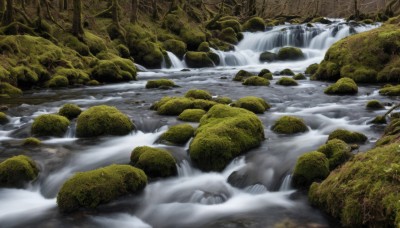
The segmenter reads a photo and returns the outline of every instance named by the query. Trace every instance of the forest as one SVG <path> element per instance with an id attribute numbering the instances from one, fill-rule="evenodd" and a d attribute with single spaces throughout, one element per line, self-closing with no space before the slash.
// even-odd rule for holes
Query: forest
<path id="1" fill-rule="evenodd" d="M 400 0 L 149 0 L 0 0 L 0 221 L 1 227 L 218 227 L 400 227 Z"/>

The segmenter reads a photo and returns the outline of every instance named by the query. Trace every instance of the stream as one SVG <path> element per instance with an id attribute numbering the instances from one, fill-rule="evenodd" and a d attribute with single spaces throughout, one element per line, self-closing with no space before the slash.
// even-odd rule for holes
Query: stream
<path id="1" fill-rule="evenodd" d="M 290 223 L 305 227 L 326 227 L 339 226 L 336 221 L 308 204 L 306 195 L 293 189 L 290 184 L 292 171 L 297 158 L 304 153 L 315 150 L 326 142 L 329 134 L 338 128 L 361 132 L 368 136 L 368 142 L 362 145 L 356 153 L 369 149 L 382 134 L 384 127 L 368 124 L 375 116 L 384 114 L 386 110 L 371 111 L 364 107 L 369 100 L 378 99 L 389 109 L 394 100 L 388 97 L 379 96 L 380 85 L 359 84 L 359 93 L 354 96 L 329 96 L 322 93 L 330 83 L 310 80 L 298 81 L 300 86 L 286 87 L 274 84 L 282 76 L 275 76 L 269 87 L 247 87 L 231 80 L 241 68 L 256 73 L 265 67 L 273 72 L 289 68 L 298 73 L 303 73 L 310 64 L 320 62 L 328 49 L 333 43 L 351 34 L 370 30 L 380 25 L 368 25 L 356 26 L 336 19 L 332 25 L 315 24 L 313 28 L 302 25 L 281 25 L 265 32 L 244 33 L 244 38 L 232 52 L 215 51 L 221 58 L 220 65 L 210 68 L 181 71 L 187 65 L 172 54 L 168 53 L 173 65 L 172 69 L 147 70 L 138 74 L 138 81 L 94 87 L 74 88 L 56 90 L 26 91 L 22 97 L 11 99 L 0 99 L 0 104 L 9 106 L 7 114 L 11 119 L 10 123 L 0 127 L 0 161 L 15 155 L 23 154 L 32 157 L 40 167 L 40 177 L 24 189 L 0 189 L 0 227 L 187 227 L 273 227 L 278 223 Z M 149 109 L 152 103 L 166 96 L 183 96 L 186 91 L 193 88 L 209 90 L 214 96 L 227 96 L 234 100 L 249 95 L 264 98 L 273 108 L 259 116 L 265 127 L 266 140 L 257 148 L 236 159 L 221 173 L 205 173 L 192 166 L 188 153 L 189 144 L 180 147 L 157 144 L 158 137 L 172 125 L 180 123 L 176 117 L 158 115 Z M 91 170 L 112 164 L 128 164 L 132 149 L 144 145 L 168 149 L 178 162 L 178 176 L 170 178 L 151 181 L 140 195 L 123 197 L 97 209 L 65 215 L 58 212 L 56 196 L 63 183 L 76 172 Z M 30 136 L 30 127 L 34 118 L 42 114 L 55 113 L 66 103 L 74 103 L 85 109 L 92 106 L 102 104 L 114 106 L 129 116 L 135 123 L 137 131 L 122 137 L 102 137 L 90 139 L 79 139 L 74 136 L 75 121 L 71 123 L 69 132 L 63 138 L 47 138 L 39 148 L 27 148 L 20 145 L 23 139 Z M 291 115 L 303 118 L 309 127 L 309 131 L 302 134 L 287 136 L 275 134 L 270 129 L 275 120 L 284 115 Z M 258 59 L 262 51 L 277 52 L 282 46 L 295 46 L 302 49 L 307 58 L 303 61 L 262 63 Z M 168 90 L 149 90 L 144 87 L 149 79 L 165 78 L 173 80 L 179 87 Z"/>

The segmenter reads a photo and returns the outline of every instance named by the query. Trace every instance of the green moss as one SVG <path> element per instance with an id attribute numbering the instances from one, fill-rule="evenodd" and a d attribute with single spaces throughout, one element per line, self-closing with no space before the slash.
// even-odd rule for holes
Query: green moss
<path id="1" fill-rule="evenodd" d="M 144 65 L 145 67 L 152 68 L 161 68 L 162 63 L 164 59 L 163 51 L 158 44 L 148 39 L 141 39 L 135 40 L 133 39 L 128 42 L 128 47 L 130 51 L 131 54 L 137 63 Z"/>
<path id="2" fill-rule="evenodd" d="M 207 111 L 213 107 L 213 106 L 217 104 L 217 102 L 210 100 L 199 99 L 196 99 L 192 100 L 192 108 L 195 109 L 201 109 Z"/>
<path id="3" fill-rule="evenodd" d="M 134 64 L 131 60 L 118 57 L 114 57 L 113 59 L 109 60 L 102 60 L 98 61 L 91 74 L 92 78 L 100 82 L 120 82 L 134 80 L 136 79 L 136 68 Z"/>
<path id="4" fill-rule="evenodd" d="M 327 61 L 323 61 L 319 66 L 317 71 L 314 75 L 313 73 L 312 79 L 317 80 L 323 80 L 334 81 L 339 79 L 340 77 L 340 69 L 339 65 L 333 62 Z"/>
<path id="5" fill-rule="evenodd" d="M 306 153 L 299 157 L 296 163 L 293 174 L 293 180 L 292 182 L 295 187 L 303 188 L 307 188 L 315 181 L 320 181 L 325 179 L 329 174 L 329 162 L 324 153 L 315 151 L 313 152 Z"/>
<path id="6" fill-rule="evenodd" d="M 222 30 L 219 35 L 219 39 L 228 43 L 235 44 L 239 43 L 238 42 L 238 40 L 236 32 L 231 28 L 229 27 Z"/>
<path id="7" fill-rule="evenodd" d="M 182 41 L 173 39 L 169 39 L 164 42 L 163 43 L 164 48 L 168 51 L 172 52 L 173 53 L 178 57 L 179 57 L 181 60 L 187 51 L 187 44 Z"/>
<path id="8" fill-rule="evenodd" d="M 4 82 L 0 82 L 0 96 L 11 97 L 19 96 L 22 95 L 22 91 L 19 89 L 15 87 L 8 83 Z"/>
<path id="9" fill-rule="evenodd" d="M 199 52 L 210 52 L 210 46 L 208 42 L 202 42 L 199 46 L 197 50 Z"/>
<path id="10" fill-rule="evenodd" d="M 213 100 L 218 103 L 221 104 L 230 104 L 232 103 L 232 99 L 228 97 L 216 97 L 218 98 L 214 98 Z"/>
<path id="11" fill-rule="evenodd" d="M 185 60 L 188 66 L 192 68 L 197 68 L 212 67 L 215 65 L 213 61 L 206 52 L 198 52 L 188 51 L 185 56 Z"/>
<path id="12" fill-rule="evenodd" d="M 310 64 L 312 65 L 308 66 L 305 72 L 305 74 L 312 75 L 316 73 L 318 69 L 319 65 L 320 64 L 316 63 L 314 64 Z"/>
<path id="13" fill-rule="evenodd" d="M 107 47 L 103 39 L 100 37 L 88 31 L 85 31 L 84 40 L 84 41 L 87 45 L 90 51 L 93 55 L 95 55 L 103 51 L 107 50 Z"/>
<path id="14" fill-rule="evenodd" d="M 31 132 L 33 135 L 40 136 L 51 136 L 62 137 L 67 131 L 70 124 L 70 121 L 66 118 L 62 116 L 53 114 L 47 114 L 36 117 L 33 123 L 31 128 Z"/>
<path id="15" fill-rule="evenodd" d="M 144 189 L 147 183 L 147 178 L 144 172 L 141 170 L 128 165 L 113 165 L 90 171 L 77 173 L 65 182 L 61 188 L 57 196 L 57 203 L 61 212 L 72 212 L 77 210 L 80 208 L 95 208 L 101 204 L 104 204 L 116 199 L 121 196 L 129 194 L 134 194 Z"/>
<path id="16" fill-rule="evenodd" d="M 101 83 L 96 80 L 91 80 L 89 81 L 88 81 L 86 85 L 91 86 L 99 86 L 100 84 Z"/>
<path id="17" fill-rule="evenodd" d="M 307 126 L 303 120 L 297 117 L 289 116 L 283 116 L 275 122 L 276 123 L 272 126 L 272 130 L 277 133 L 282 134 L 293 134 L 300 133 L 308 131 L 308 127 Z"/>
<path id="18" fill-rule="evenodd" d="M 189 141 L 188 140 L 194 136 L 194 132 L 195 130 L 191 125 L 187 124 L 182 124 L 174 126 L 173 126 L 168 129 L 165 133 L 161 135 L 160 140 L 175 144 L 184 144 Z"/>
<path id="19" fill-rule="evenodd" d="M 329 162 L 329 170 L 333 170 L 344 163 L 351 158 L 352 154 L 351 153 L 351 148 L 348 144 L 341 140 L 337 139 L 335 139 L 328 141 L 325 145 L 321 146 L 317 151 L 318 151 L 324 154 L 328 158 Z"/>
<path id="20" fill-rule="evenodd" d="M 166 79 L 158 79 L 156 80 L 149 80 L 146 84 L 146 89 L 160 88 L 169 88 L 174 87 L 176 86 L 174 82 L 172 80 Z"/>
<path id="21" fill-rule="evenodd" d="M 270 84 L 269 80 L 265 78 L 257 76 L 252 76 L 244 80 L 242 84 L 248 86 L 269 86 Z"/>
<path id="22" fill-rule="evenodd" d="M 264 99 L 257 97 L 252 96 L 249 96 L 241 98 L 240 99 L 236 101 L 233 105 L 240 108 L 246 109 L 257 114 L 261 114 L 265 112 L 267 110 L 271 108 L 271 107 Z"/>
<path id="23" fill-rule="evenodd" d="M 264 130 L 261 122 L 255 114 L 243 109 L 230 107 L 226 105 L 216 105 L 201 119 L 199 127 L 196 132 L 195 137 L 190 146 L 189 151 L 191 159 L 201 170 L 208 171 L 220 171 L 225 168 L 232 159 L 245 152 L 260 145 L 261 142 L 264 138 Z"/>
<path id="24" fill-rule="evenodd" d="M 270 70 L 266 69 L 262 69 L 258 75 L 259 76 L 261 77 L 268 73 L 271 73 Z"/>
<path id="25" fill-rule="evenodd" d="M 363 143 L 368 140 L 367 139 L 367 138 L 364 134 L 356 132 L 352 132 L 347 130 L 342 129 L 338 129 L 334 131 L 329 135 L 328 140 L 339 139 L 345 142 L 350 144 L 353 143 Z"/>
<path id="26" fill-rule="evenodd" d="M 206 111 L 202 109 L 188 109 L 184 111 L 178 116 L 179 121 L 180 120 L 190 122 L 199 122 L 202 117 L 206 114 Z"/>
<path id="27" fill-rule="evenodd" d="M 325 24 L 329 24 L 333 23 L 329 20 L 323 17 L 318 17 L 314 18 L 311 22 L 312 23 L 319 23 Z"/>
<path id="28" fill-rule="evenodd" d="M 358 93 L 358 87 L 356 83 L 352 79 L 348 78 L 341 78 L 334 84 L 325 89 L 324 93 L 328 94 L 347 95 L 347 94 L 350 95 Z"/>
<path id="29" fill-rule="evenodd" d="M 350 227 L 394 227 L 398 226 L 399 219 L 400 199 L 399 170 L 400 157 L 398 156 L 400 144 L 396 143 L 378 148 L 357 155 L 338 169 L 332 172 L 327 179 L 320 184 L 313 184 L 310 189 L 309 194 L 309 199 L 312 204 L 320 208 L 340 220 L 343 226 Z"/>
<path id="30" fill-rule="evenodd" d="M 78 40 L 75 36 L 70 35 L 66 37 L 64 43 L 65 41 L 65 46 L 66 46 L 74 50 L 80 54 L 81 55 L 85 56 L 89 56 L 90 54 L 90 50 L 88 46 L 84 43 Z"/>
<path id="31" fill-rule="evenodd" d="M 280 75 L 293 76 L 295 75 L 293 71 L 289 69 L 285 69 L 281 71 L 280 70 Z"/>
<path id="32" fill-rule="evenodd" d="M 170 13 L 165 16 L 162 25 L 162 27 L 174 33 L 175 34 L 179 35 L 180 31 L 184 28 L 184 22 L 183 22 L 178 14 Z"/>
<path id="33" fill-rule="evenodd" d="M 279 79 L 276 83 L 276 84 L 286 86 L 296 86 L 298 85 L 297 81 L 292 78 L 287 77 L 283 77 Z"/>
<path id="34" fill-rule="evenodd" d="M 67 87 L 69 84 L 69 79 L 64 76 L 55 76 L 49 80 L 46 84 L 48 87 L 52 88 L 56 88 Z"/>
<path id="35" fill-rule="evenodd" d="M 377 116 L 370 122 L 368 123 L 377 124 L 385 124 L 387 123 L 386 118 L 387 117 L 379 115 Z"/>
<path id="36" fill-rule="evenodd" d="M 0 125 L 3 125 L 8 123 L 9 121 L 9 120 L 6 114 L 2 112 L 0 112 Z"/>
<path id="37" fill-rule="evenodd" d="M 307 79 L 304 74 L 300 73 L 299 73 L 294 76 L 293 77 L 294 80 L 306 80 Z"/>
<path id="38" fill-rule="evenodd" d="M 209 41 L 210 46 L 214 48 L 215 49 L 223 51 L 230 51 L 234 50 L 234 46 L 233 45 L 226 42 L 220 40 L 216 38 L 211 38 Z"/>
<path id="39" fill-rule="evenodd" d="M 241 32 L 241 24 L 237 21 L 239 20 L 233 19 L 229 19 L 221 21 L 219 23 L 221 29 L 230 28 L 231 28 L 237 33 Z"/>
<path id="40" fill-rule="evenodd" d="M 22 144 L 23 146 L 27 146 L 32 147 L 39 146 L 43 143 L 38 139 L 33 137 L 29 137 L 25 139 L 24 139 Z"/>
<path id="41" fill-rule="evenodd" d="M 78 84 L 79 85 L 86 84 L 90 79 L 89 74 L 84 71 L 80 69 L 75 69 L 61 68 L 57 68 L 55 75 L 58 76 L 62 76 L 67 78 L 70 84 L 70 85 L 74 85 Z"/>
<path id="42" fill-rule="evenodd" d="M 244 70 L 240 70 L 235 76 L 233 80 L 234 81 L 242 81 L 247 78 L 253 76 L 253 74 L 249 72 Z"/>
<path id="43" fill-rule="evenodd" d="M 209 91 L 204 90 L 192 89 L 188 91 L 187 91 L 185 95 L 185 97 L 189 98 L 200 99 L 207 100 L 211 100 L 212 98 L 212 97 Z"/>
<path id="44" fill-rule="evenodd" d="M 23 155 L 18 155 L 20 156 L 15 156 L 11 158 L 7 159 L 0 164 L 0 188 L 22 188 L 25 183 L 35 180 L 38 176 L 39 170 L 36 164 L 32 159 L 28 157 Z"/>
<path id="45" fill-rule="evenodd" d="M 267 73 L 262 76 L 261 77 L 266 79 L 269 80 L 273 80 L 273 74 L 271 73 Z"/>
<path id="46" fill-rule="evenodd" d="M 193 102 L 191 99 L 187 98 L 170 98 L 172 99 L 165 98 L 167 99 L 162 99 L 160 103 L 156 105 L 158 106 L 156 109 L 158 114 L 163 115 L 174 115 L 176 116 L 181 114 L 184 110 L 189 109 L 193 107 Z"/>
<path id="47" fill-rule="evenodd" d="M 11 75 L 16 78 L 17 78 L 17 82 L 20 87 L 29 88 L 33 87 L 39 80 L 38 74 L 29 68 L 25 66 L 17 66 L 19 67 L 12 68 L 11 71 Z"/>
<path id="48" fill-rule="evenodd" d="M 192 51 L 197 50 L 200 44 L 206 41 L 206 36 L 200 29 L 191 27 L 189 28 L 185 28 L 180 31 L 180 36 L 187 45 L 188 49 Z"/>
<path id="49" fill-rule="evenodd" d="M 278 60 L 278 55 L 274 53 L 266 51 L 266 52 L 261 53 L 259 59 L 262 62 L 272 62 L 276 60 L 277 58 Z"/>
<path id="50" fill-rule="evenodd" d="M 148 147 L 144 146 L 142 147 L 137 147 L 132 151 L 131 156 L 131 164 L 141 169 L 149 176 L 154 178 L 159 177 L 168 177 L 173 176 L 177 174 L 176 162 L 173 156 L 167 151 L 163 149 Z"/>
<path id="51" fill-rule="evenodd" d="M 243 27 L 243 31 L 253 32 L 264 31 L 265 29 L 265 23 L 263 19 L 259 17 L 255 17 L 251 18 L 244 23 L 242 29 Z"/>
<path id="52" fill-rule="evenodd" d="M 300 60 L 305 58 L 305 57 L 301 49 L 300 48 L 290 47 L 284 47 L 280 49 L 277 55 L 277 57 L 278 59 L 283 61 L 290 60 Z"/>
<path id="53" fill-rule="evenodd" d="M 398 86 L 394 86 L 386 87 L 384 88 L 379 91 L 380 94 L 386 96 L 400 96 L 400 85 L 396 85 Z"/>
<path id="54" fill-rule="evenodd" d="M 71 120 L 72 119 L 76 118 L 81 114 L 82 110 L 77 105 L 73 104 L 66 104 L 59 110 L 58 114 L 67 118 Z"/>
<path id="55" fill-rule="evenodd" d="M 370 102 L 369 100 L 366 106 L 367 109 L 382 109 L 385 107 L 377 100 L 371 100 Z"/>
<path id="56" fill-rule="evenodd" d="M 76 133 L 78 137 L 93 137 L 105 135 L 126 135 L 130 133 L 134 128 L 133 124 L 129 117 L 124 114 L 114 107 L 103 105 L 98 106 L 94 106 L 88 109 L 80 114 L 77 120 Z"/>

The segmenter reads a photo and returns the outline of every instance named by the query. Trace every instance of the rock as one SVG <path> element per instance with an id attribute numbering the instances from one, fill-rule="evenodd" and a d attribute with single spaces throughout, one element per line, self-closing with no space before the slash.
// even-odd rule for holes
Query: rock
<path id="1" fill-rule="evenodd" d="M 141 169 L 150 177 L 154 178 L 175 176 L 177 173 L 176 162 L 173 156 L 166 150 L 158 148 L 154 148 L 145 146 L 141 147 L 137 147 L 132 151 L 131 156 L 131 164 Z"/>
<path id="2" fill-rule="evenodd" d="M 296 163 L 293 174 L 293 178 L 292 182 L 295 187 L 303 188 L 307 188 L 315 181 L 320 181 L 325 179 L 329 174 L 329 162 L 325 155 L 320 152 L 315 151 L 306 153 L 299 157 Z"/>
<path id="3" fill-rule="evenodd" d="M 32 159 L 28 157 L 23 155 L 18 155 L 20 156 L 15 156 L 11 158 L 7 159 L 0 164 L 0 188 L 21 188 L 28 182 L 35 180 L 38 176 L 39 170 L 36 164 Z"/>
<path id="4" fill-rule="evenodd" d="M 241 84 L 248 86 L 269 86 L 270 84 L 269 80 L 262 77 L 256 76 L 252 76 L 248 78 L 244 80 L 245 81 Z"/>
<path id="5" fill-rule="evenodd" d="M 234 81 L 242 81 L 247 78 L 253 76 L 253 74 L 249 72 L 244 70 L 240 70 L 235 76 L 233 80 Z"/>
<path id="6" fill-rule="evenodd" d="M 280 60 L 284 61 L 291 60 L 291 61 L 300 60 L 304 59 L 305 57 L 301 49 L 293 47 L 284 47 L 280 49 L 277 55 L 277 59 Z"/>
<path id="7" fill-rule="evenodd" d="M 305 75 L 300 73 L 298 74 L 297 74 L 294 76 L 293 77 L 294 80 L 304 80 L 308 79 L 304 76 Z"/>
<path id="8" fill-rule="evenodd" d="M 38 139 L 33 137 L 29 137 L 25 139 L 24 139 L 22 144 L 23 146 L 34 147 L 39 146 L 43 143 Z"/>
<path id="9" fill-rule="evenodd" d="M 264 31 L 265 31 L 265 23 L 263 19 L 259 17 L 253 17 L 246 21 L 243 25 L 243 31 L 253 32 Z"/>
<path id="10" fill-rule="evenodd" d="M 294 134 L 298 133 L 307 132 L 308 128 L 306 124 L 305 124 L 303 120 L 297 117 L 289 116 L 283 116 L 275 122 L 276 123 L 272 126 L 272 130 L 277 133 L 282 134 Z"/>
<path id="11" fill-rule="evenodd" d="M 333 170 L 344 163 L 352 157 L 351 151 L 351 147 L 345 142 L 341 140 L 337 139 L 334 139 L 329 141 L 324 145 L 322 146 L 316 150 L 324 154 L 328 158 L 329 162 L 329 168 L 331 171 Z"/>
<path id="12" fill-rule="evenodd" d="M 344 78 L 340 79 L 334 84 L 330 86 L 324 91 L 326 94 L 335 95 L 350 95 L 357 94 L 358 92 L 358 87 L 356 83 L 352 79 L 348 78 Z"/>
<path id="13" fill-rule="evenodd" d="M 384 109 L 384 106 L 377 100 L 371 100 L 370 102 L 369 100 L 366 106 L 367 109 Z"/>
<path id="14" fill-rule="evenodd" d="M 9 121 L 9 120 L 6 114 L 2 112 L 0 112 L 0 125 L 4 125 L 10 122 Z"/>
<path id="15" fill-rule="evenodd" d="M 329 135 L 328 140 L 339 139 L 349 144 L 356 143 L 362 143 L 366 142 L 368 138 L 363 134 L 362 133 L 354 132 L 349 131 L 344 129 L 338 129 L 334 131 Z"/>
<path id="16" fill-rule="evenodd" d="M 212 98 L 211 94 L 208 91 L 204 90 L 190 89 L 192 90 L 187 91 L 185 95 L 185 97 L 189 98 L 200 99 L 207 100 L 211 100 Z"/>
<path id="17" fill-rule="evenodd" d="M 169 143 L 176 144 L 184 144 L 188 142 L 190 138 L 194 136 L 195 129 L 189 124 L 179 124 L 181 125 L 176 125 L 169 128 L 165 133 L 161 135 L 160 139 Z"/>
<path id="18" fill-rule="evenodd" d="M 285 69 L 281 71 L 280 70 L 279 75 L 294 76 L 295 75 L 293 71 L 289 69 Z"/>
<path id="19" fill-rule="evenodd" d="M 32 125 L 31 129 L 31 133 L 36 136 L 49 136 L 62 137 L 67 131 L 70 124 L 69 120 L 63 116 L 52 114 L 47 114 L 36 117 Z"/>
<path id="20" fill-rule="evenodd" d="M 233 105 L 235 107 L 243 108 L 248 110 L 257 114 L 261 114 L 265 112 L 267 110 L 271 108 L 271 107 L 264 99 L 257 97 L 252 96 L 248 96 L 246 97 L 240 98 L 240 99 L 236 101 Z"/>
<path id="21" fill-rule="evenodd" d="M 318 69 L 319 65 L 320 64 L 314 63 L 316 64 L 310 64 L 312 65 L 308 66 L 305 72 L 305 74 L 312 75 L 316 73 Z"/>
<path id="22" fill-rule="evenodd" d="M 262 62 L 272 62 L 278 59 L 278 55 L 274 53 L 266 51 L 266 52 L 261 53 L 259 59 Z"/>
<path id="23" fill-rule="evenodd" d="M 192 68 L 199 68 L 212 67 L 214 66 L 214 62 L 212 60 L 206 52 L 198 52 L 188 51 L 185 56 L 185 60 L 188 66 Z"/>
<path id="24" fill-rule="evenodd" d="M 147 81 L 146 85 L 146 89 L 150 89 L 159 88 L 157 89 L 164 88 L 171 88 L 176 86 L 174 82 L 172 80 L 166 79 L 159 79 L 155 80 L 151 80 Z"/>
<path id="25" fill-rule="evenodd" d="M 72 119 L 76 118 L 81 114 L 82 110 L 77 105 L 73 104 L 66 104 L 59 110 L 58 114 L 67 118 L 71 120 Z"/>
<path id="26" fill-rule="evenodd" d="M 394 86 L 386 87 L 384 88 L 379 91 L 379 94 L 386 96 L 400 96 L 400 85 L 396 85 L 398 86 Z"/>
<path id="27" fill-rule="evenodd" d="M 283 77 L 279 79 L 276 83 L 276 84 L 286 86 L 296 86 L 298 85 L 297 81 L 292 78 L 287 77 Z"/>
<path id="28" fill-rule="evenodd" d="M 174 54 L 179 58 L 182 59 L 185 54 L 187 51 L 187 44 L 182 41 L 173 39 L 169 39 L 164 42 L 163 43 L 164 48 L 168 51 L 172 52 Z"/>
<path id="29" fill-rule="evenodd" d="M 205 111 L 201 109 L 188 109 L 184 111 L 178 116 L 179 121 L 180 120 L 190 122 L 199 122 L 202 117 L 206 114 L 206 111 Z"/>

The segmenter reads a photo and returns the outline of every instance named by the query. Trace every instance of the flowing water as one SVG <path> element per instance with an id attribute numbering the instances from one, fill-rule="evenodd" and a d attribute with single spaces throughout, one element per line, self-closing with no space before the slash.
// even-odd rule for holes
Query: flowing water
<path id="1" fill-rule="evenodd" d="M 39 179 L 24 189 L 0 189 L 0 227 L 167 227 L 272 227 L 277 223 L 290 221 L 301 226 L 337 226 L 336 222 L 310 206 L 304 193 L 297 191 L 291 187 L 291 173 L 298 156 L 316 149 L 326 142 L 329 133 L 338 128 L 362 132 L 368 136 L 368 142 L 360 147 L 360 152 L 370 148 L 383 132 L 382 127 L 367 124 L 372 119 L 386 110 L 370 111 L 365 109 L 366 101 L 377 98 L 389 106 L 394 101 L 378 94 L 379 85 L 361 85 L 357 96 L 325 96 L 323 90 L 330 83 L 306 80 L 296 87 L 286 87 L 274 85 L 279 76 L 275 76 L 270 87 L 246 87 L 232 80 L 234 74 L 241 68 L 255 73 L 264 67 L 276 72 L 288 67 L 302 73 L 309 64 L 321 61 L 328 47 L 336 41 L 352 33 L 365 31 L 375 26 L 351 26 L 339 20 L 333 25 L 316 25 L 313 29 L 302 25 L 295 26 L 283 25 L 266 32 L 246 33 L 242 42 L 231 52 L 217 52 L 222 59 L 220 67 L 202 69 L 192 69 L 188 72 L 178 71 L 186 65 L 171 53 L 168 54 L 175 69 L 166 69 L 138 73 L 139 81 L 95 87 L 55 90 L 29 91 L 21 98 L 0 101 L 10 107 L 7 113 L 11 119 L 10 123 L 0 128 L 0 160 L 19 154 L 31 156 L 41 167 Z M 206 89 L 216 96 L 226 96 L 236 99 L 249 95 L 262 97 L 272 105 L 272 109 L 259 117 L 265 126 L 266 139 L 261 146 L 236 159 L 221 173 L 204 173 L 193 166 L 187 152 L 189 144 L 181 147 L 157 144 L 157 139 L 169 126 L 179 123 L 176 117 L 160 116 L 148 109 L 152 103 L 165 96 L 181 96 L 190 88 Z M 141 195 L 123 197 L 93 211 L 85 211 L 64 215 L 58 212 L 55 198 L 64 181 L 76 172 L 91 170 L 111 164 L 127 164 L 133 148 L 144 145 L 167 148 L 178 161 L 178 177 L 151 181 Z M 64 138 L 49 138 L 38 148 L 26 148 L 21 146 L 22 140 L 28 136 L 33 119 L 39 115 L 56 112 L 64 103 L 74 103 L 85 109 L 91 106 L 102 104 L 115 106 L 134 120 L 138 131 L 123 137 L 103 137 L 92 139 L 77 139 L 74 134 L 75 122 Z M 286 45 L 301 47 L 308 58 L 302 61 L 261 64 L 257 56 L 263 51 L 275 51 Z M 291 136 L 284 136 L 273 133 L 270 128 L 276 119 L 284 115 L 293 115 L 303 118 L 310 128 L 307 133 Z M 169 90 L 145 90 L 147 80 L 161 77 L 171 78 L 180 87 Z"/>

